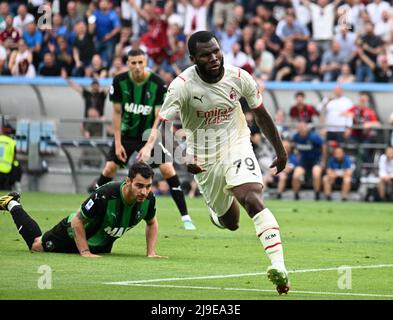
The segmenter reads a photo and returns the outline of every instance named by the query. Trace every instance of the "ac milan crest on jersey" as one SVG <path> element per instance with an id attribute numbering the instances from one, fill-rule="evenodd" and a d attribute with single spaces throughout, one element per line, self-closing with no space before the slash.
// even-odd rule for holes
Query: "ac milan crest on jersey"
<path id="1" fill-rule="evenodd" d="M 229 94 L 229 97 L 231 101 L 235 101 L 237 96 L 236 92 L 233 87 L 232 89 L 231 87 L 231 90 Z"/>

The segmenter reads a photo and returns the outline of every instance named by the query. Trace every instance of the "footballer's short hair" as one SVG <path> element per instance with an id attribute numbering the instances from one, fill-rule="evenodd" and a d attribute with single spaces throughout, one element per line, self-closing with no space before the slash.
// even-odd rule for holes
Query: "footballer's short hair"
<path id="1" fill-rule="evenodd" d="M 131 166 L 128 173 L 128 177 L 131 179 L 134 179 L 137 174 L 139 174 L 146 179 L 151 178 L 149 177 L 153 178 L 154 174 L 154 172 L 150 165 L 143 161 L 138 161 Z"/>
<path id="2" fill-rule="evenodd" d="M 128 52 L 127 56 L 130 57 L 130 56 L 133 57 L 142 55 L 145 56 L 146 54 L 143 50 L 139 48 L 134 48 L 136 49 L 132 49 Z"/>
<path id="3" fill-rule="evenodd" d="M 195 56 L 197 52 L 197 44 L 198 42 L 203 43 L 205 43 L 209 41 L 214 38 L 215 39 L 219 42 L 216 36 L 212 33 L 208 31 L 199 31 L 191 35 L 188 41 L 188 49 L 189 53 L 191 56 Z"/>

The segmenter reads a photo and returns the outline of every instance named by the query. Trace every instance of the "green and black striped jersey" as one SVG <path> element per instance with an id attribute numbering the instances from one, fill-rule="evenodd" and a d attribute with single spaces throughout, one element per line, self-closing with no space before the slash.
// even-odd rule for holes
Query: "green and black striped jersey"
<path id="1" fill-rule="evenodd" d="M 97 189 L 90 197 L 85 200 L 81 206 L 80 211 L 82 215 L 87 221 L 85 225 L 86 236 L 88 243 L 90 249 L 94 248 L 96 252 L 106 252 L 105 248 L 111 248 L 114 241 L 121 237 L 129 230 L 138 224 L 142 219 L 148 221 L 154 218 L 156 212 L 154 195 L 150 193 L 146 200 L 141 203 L 136 202 L 130 205 L 127 204 L 123 198 L 122 188 L 125 182 L 110 182 Z M 70 223 L 76 213 L 72 213 L 68 218 L 68 234 L 73 239 L 73 235 Z"/>
<path id="2" fill-rule="evenodd" d="M 162 105 L 166 92 L 167 88 L 164 81 L 157 75 L 151 72 L 144 82 L 139 84 L 135 83 L 131 78 L 128 71 L 118 75 L 113 79 L 113 83 L 110 89 L 110 100 L 114 103 L 120 103 L 122 107 L 121 124 L 121 135 L 136 139 L 142 140 L 142 136 L 145 131 L 151 129 L 154 123 L 155 118 L 156 108 Z"/>

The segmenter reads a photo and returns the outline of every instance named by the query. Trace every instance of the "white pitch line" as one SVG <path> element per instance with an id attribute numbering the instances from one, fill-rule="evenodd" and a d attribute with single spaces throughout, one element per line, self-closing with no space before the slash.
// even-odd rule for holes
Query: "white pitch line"
<path id="1" fill-rule="evenodd" d="M 192 277 L 187 277 L 167 278 L 157 279 L 135 280 L 131 281 L 109 282 L 103 284 L 120 285 L 125 285 L 142 284 L 156 282 L 176 281 L 189 280 L 217 279 L 230 278 L 244 277 L 249 276 L 266 275 L 266 272 L 259 272 L 257 273 L 231 274 L 225 275 L 196 276 Z M 392 268 L 393 264 L 381 264 L 377 265 L 355 266 L 344 266 L 328 268 L 294 270 L 289 270 L 288 273 L 303 273 L 310 272 L 333 271 L 338 270 L 343 268 L 358 269 L 383 268 Z"/>
<path id="2" fill-rule="evenodd" d="M 131 284 L 131 286 L 148 287 L 155 287 L 174 288 L 189 289 L 212 290 L 236 291 L 243 291 L 264 292 L 276 292 L 276 290 L 266 289 L 242 288 L 229 288 L 202 286 L 194 286 L 170 285 L 148 284 Z M 335 295 L 352 296 L 375 297 L 382 297 L 393 298 L 393 295 L 385 294 L 352 293 L 346 292 L 319 292 L 309 291 L 293 290 L 289 292 L 292 294 L 303 294 L 326 295 Z"/>

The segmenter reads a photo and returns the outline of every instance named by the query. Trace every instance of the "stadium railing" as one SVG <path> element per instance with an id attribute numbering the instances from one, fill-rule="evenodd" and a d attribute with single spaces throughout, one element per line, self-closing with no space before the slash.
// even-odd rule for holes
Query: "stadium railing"
<path id="1" fill-rule="evenodd" d="M 80 94 L 68 86 L 67 81 L 60 77 L 25 78 L 17 77 L 0 77 L 0 113 L 7 115 L 16 120 L 26 120 L 53 121 L 55 125 L 57 134 L 57 142 L 53 145 L 46 145 L 50 147 L 56 146 L 61 149 L 67 159 L 67 153 L 72 157 L 81 148 L 91 148 L 98 145 L 90 140 L 86 141 L 80 134 L 80 124 L 87 121 L 83 118 L 84 102 Z M 294 104 L 294 94 L 298 91 L 304 91 L 306 95 L 306 103 L 318 104 L 324 96 L 330 96 L 337 83 L 281 82 L 265 82 L 264 87 L 264 99 L 265 105 L 273 115 L 278 108 L 288 111 L 290 106 Z M 342 84 L 345 95 L 351 98 L 353 102 L 357 104 L 357 95 L 359 91 L 369 92 L 372 105 L 376 110 L 382 124 L 387 125 L 390 114 L 393 113 L 393 84 L 354 83 L 352 84 Z M 390 141 L 390 132 L 393 127 L 385 126 L 375 130 L 383 130 L 383 142 L 379 145 L 373 144 L 369 146 L 365 145 L 360 146 L 364 150 L 375 148 L 381 149 Z M 49 166 L 48 174 L 63 171 L 71 172 L 70 168 L 66 170 L 64 162 L 53 161 Z M 105 105 L 105 115 L 109 122 L 112 115 L 111 103 L 108 98 Z M 91 78 L 73 78 L 74 81 L 83 86 L 90 86 Z M 73 192 L 85 189 L 79 182 L 75 187 L 76 182 L 72 180 L 72 187 L 67 184 L 67 188 Z M 99 79 L 101 87 L 107 87 L 111 85 L 112 79 Z M 105 150 L 109 142 L 105 141 L 97 144 Z M 67 160 L 65 165 L 72 167 L 71 161 Z M 359 146 L 352 147 L 359 151 Z M 74 176 L 78 177 L 77 169 Z M 348 145 L 348 151 L 352 146 Z M 369 166 L 374 167 L 375 163 Z"/>

